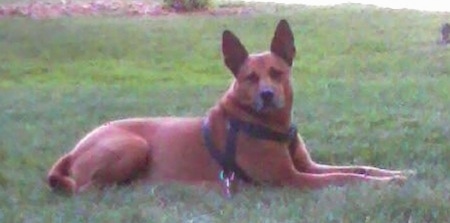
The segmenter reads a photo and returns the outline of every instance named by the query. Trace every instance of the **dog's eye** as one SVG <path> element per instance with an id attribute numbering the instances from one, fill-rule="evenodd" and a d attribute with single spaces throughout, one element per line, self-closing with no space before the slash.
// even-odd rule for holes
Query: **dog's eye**
<path id="1" fill-rule="evenodd" d="M 269 72 L 271 78 L 275 80 L 280 80 L 281 77 L 283 73 L 282 71 L 274 69 L 275 68 L 271 68 L 270 70 L 270 74 Z"/>
<path id="2" fill-rule="evenodd" d="M 245 78 L 247 79 L 245 80 L 252 82 L 258 82 L 259 80 L 259 78 L 257 74 L 253 72 Z"/>

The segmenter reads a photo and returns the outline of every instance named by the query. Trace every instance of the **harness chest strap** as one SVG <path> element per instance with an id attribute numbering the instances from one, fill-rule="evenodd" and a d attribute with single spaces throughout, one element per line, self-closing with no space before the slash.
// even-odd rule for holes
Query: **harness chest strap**
<path id="1" fill-rule="evenodd" d="M 297 129 L 293 124 L 287 133 L 282 133 L 274 131 L 266 127 L 247 122 L 245 122 L 235 119 L 229 119 L 227 133 L 225 149 L 223 152 L 215 148 L 212 138 L 211 130 L 208 124 L 208 120 L 205 118 L 202 124 L 202 133 L 205 143 L 205 145 L 211 155 L 219 164 L 223 170 L 220 174 L 222 178 L 229 178 L 233 175 L 247 183 L 258 184 L 242 170 L 236 162 L 235 156 L 236 154 L 236 141 L 238 132 L 242 131 L 253 138 L 262 139 L 280 142 L 289 142 L 289 152 L 292 158 L 296 150 L 295 139 L 297 135 Z"/>

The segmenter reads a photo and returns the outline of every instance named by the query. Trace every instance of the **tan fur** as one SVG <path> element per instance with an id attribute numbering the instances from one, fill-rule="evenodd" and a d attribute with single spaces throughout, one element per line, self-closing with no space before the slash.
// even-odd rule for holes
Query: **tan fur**
<path id="1" fill-rule="evenodd" d="M 234 118 L 262 125 L 280 132 L 288 131 L 291 121 L 291 113 L 293 94 L 291 84 L 291 67 L 295 53 L 294 40 L 288 23 L 283 19 L 278 25 L 269 52 L 249 55 L 238 39 L 229 31 L 225 31 L 223 35 L 222 47 L 225 63 L 234 75 L 235 80 L 223 97 L 209 111 L 206 117 L 190 118 L 165 117 L 157 118 L 134 118 L 114 121 L 103 125 L 94 130 L 82 139 L 72 150 L 57 161 L 48 173 L 48 182 L 51 188 L 71 193 L 81 192 L 93 186 L 100 187 L 133 181 L 145 182 L 180 182 L 194 184 L 202 183 L 221 184 L 218 176 L 221 168 L 208 152 L 201 134 L 202 119 L 206 118 L 211 129 L 213 141 L 217 148 L 223 149 L 225 145 L 227 119 Z M 315 163 L 311 158 L 300 136 L 295 139 L 296 151 L 292 158 L 289 153 L 288 143 L 284 143 L 253 138 L 243 133 L 239 133 L 237 141 L 237 150 L 236 159 L 239 166 L 255 181 L 278 186 L 290 186 L 302 189 L 317 189 L 332 185 L 340 186 L 351 183 L 364 182 L 387 183 L 393 181 L 400 183 L 407 179 L 401 171 L 386 170 L 367 166 L 330 166 Z M 263 95 L 265 91 L 270 93 L 270 99 L 263 100 Z"/>

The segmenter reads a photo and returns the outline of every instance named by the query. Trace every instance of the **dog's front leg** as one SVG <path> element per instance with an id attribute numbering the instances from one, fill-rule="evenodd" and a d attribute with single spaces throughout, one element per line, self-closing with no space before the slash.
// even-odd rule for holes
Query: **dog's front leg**
<path id="1" fill-rule="evenodd" d="M 295 142 L 296 148 L 292 158 L 294 165 L 298 171 L 307 173 L 322 174 L 340 173 L 351 174 L 358 174 L 363 176 L 384 177 L 391 177 L 411 175 L 406 171 L 390 170 L 369 166 L 335 166 L 331 165 L 319 164 L 313 161 L 303 141 L 300 137 L 297 137 Z"/>
<path id="2" fill-rule="evenodd" d="M 344 173 L 333 173 L 323 174 L 305 173 L 299 172 L 294 175 L 286 182 L 291 186 L 301 189 L 321 189 L 330 186 L 342 186 L 350 184 L 355 184 L 365 182 L 374 184 L 374 186 L 378 187 L 390 183 L 399 184 L 403 184 L 407 178 L 398 176 L 390 177 L 381 177 L 365 176 L 360 174 Z"/>
<path id="3" fill-rule="evenodd" d="M 312 172 L 317 173 L 351 173 L 364 175 L 371 176 L 384 177 L 399 176 L 404 175 L 404 171 L 393 170 L 383 169 L 371 166 L 335 166 L 315 163 L 313 167 L 311 169 Z"/>

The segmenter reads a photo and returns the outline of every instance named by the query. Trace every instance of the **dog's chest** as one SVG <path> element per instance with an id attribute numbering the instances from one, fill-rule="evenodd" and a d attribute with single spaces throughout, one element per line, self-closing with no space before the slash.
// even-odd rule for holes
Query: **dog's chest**
<path id="1" fill-rule="evenodd" d="M 255 139 L 243 134 L 240 134 L 237 140 L 236 156 L 236 160 L 239 166 L 252 178 L 257 181 L 274 182 L 280 179 L 293 168 L 293 166 L 289 152 L 287 143 L 283 143 L 267 140 Z"/>

